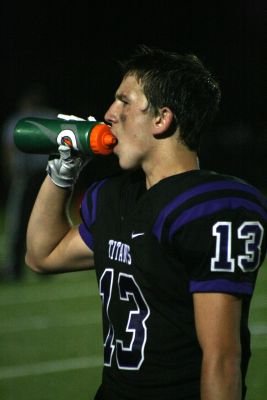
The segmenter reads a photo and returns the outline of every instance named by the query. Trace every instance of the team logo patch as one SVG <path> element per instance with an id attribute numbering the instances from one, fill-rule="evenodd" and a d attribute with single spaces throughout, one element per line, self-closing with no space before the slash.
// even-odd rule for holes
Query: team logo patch
<path id="1" fill-rule="evenodd" d="M 75 150 L 79 150 L 78 147 L 76 138 L 74 132 L 69 129 L 64 129 L 66 130 L 62 130 L 58 135 L 57 140 L 58 145 L 65 144 L 66 144 Z"/>

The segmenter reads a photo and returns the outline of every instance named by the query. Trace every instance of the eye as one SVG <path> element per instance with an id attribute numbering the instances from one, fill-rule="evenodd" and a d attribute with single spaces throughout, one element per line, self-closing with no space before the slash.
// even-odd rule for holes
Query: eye
<path id="1" fill-rule="evenodd" d="M 128 98 L 127 98 L 123 96 L 122 95 L 119 99 L 121 102 L 122 103 L 125 105 L 129 104 Z"/>
<path id="2" fill-rule="evenodd" d="M 128 105 L 129 104 L 129 100 L 126 96 L 122 94 L 121 96 L 120 94 L 116 96 L 116 99 L 124 105 Z"/>

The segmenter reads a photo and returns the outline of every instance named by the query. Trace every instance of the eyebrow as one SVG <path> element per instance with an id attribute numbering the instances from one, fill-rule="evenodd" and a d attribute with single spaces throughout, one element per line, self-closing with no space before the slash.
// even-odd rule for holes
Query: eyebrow
<path id="1" fill-rule="evenodd" d="M 129 97 L 126 95 L 122 93 L 116 93 L 115 95 L 115 99 L 117 99 L 123 101 L 129 101 Z"/>

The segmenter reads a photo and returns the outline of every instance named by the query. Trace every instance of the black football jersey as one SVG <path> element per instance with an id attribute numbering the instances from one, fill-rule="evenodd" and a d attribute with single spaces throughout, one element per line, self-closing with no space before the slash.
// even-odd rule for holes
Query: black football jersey
<path id="1" fill-rule="evenodd" d="M 146 191 L 143 172 L 132 172 L 98 182 L 91 186 L 83 199 L 81 210 L 83 222 L 79 228 L 81 237 L 94 252 L 96 272 L 103 308 L 104 362 L 103 381 L 97 399 L 149 399 L 158 400 L 199 399 L 201 350 L 196 336 L 192 295 L 196 292 L 216 292 L 242 296 L 243 300 L 241 328 L 242 358 L 242 369 L 244 378 L 250 353 L 249 344 L 248 317 L 250 299 L 254 289 L 257 273 L 266 253 L 266 231 L 267 215 L 266 200 L 262 194 L 253 187 L 238 179 L 206 171 L 198 170 L 167 177 Z"/>

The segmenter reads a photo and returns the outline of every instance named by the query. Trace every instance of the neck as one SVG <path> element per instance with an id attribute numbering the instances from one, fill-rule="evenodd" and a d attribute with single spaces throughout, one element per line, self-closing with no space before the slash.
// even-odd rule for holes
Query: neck
<path id="1" fill-rule="evenodd" d="M 196 152 L 191 151 L 183 145 L 179 144 L 174 146 L 168 146 L 164 149 L 161 148 L 160 152 L 154 153 L 152 157 L 146 162 L 144 162 L 142 166 L 146 176 L 146 184 L 147 190 L 153 186 L 163 179 L 168 177 L 189 171 L 199 169 L 199 165 L 198 158 Z"/>

